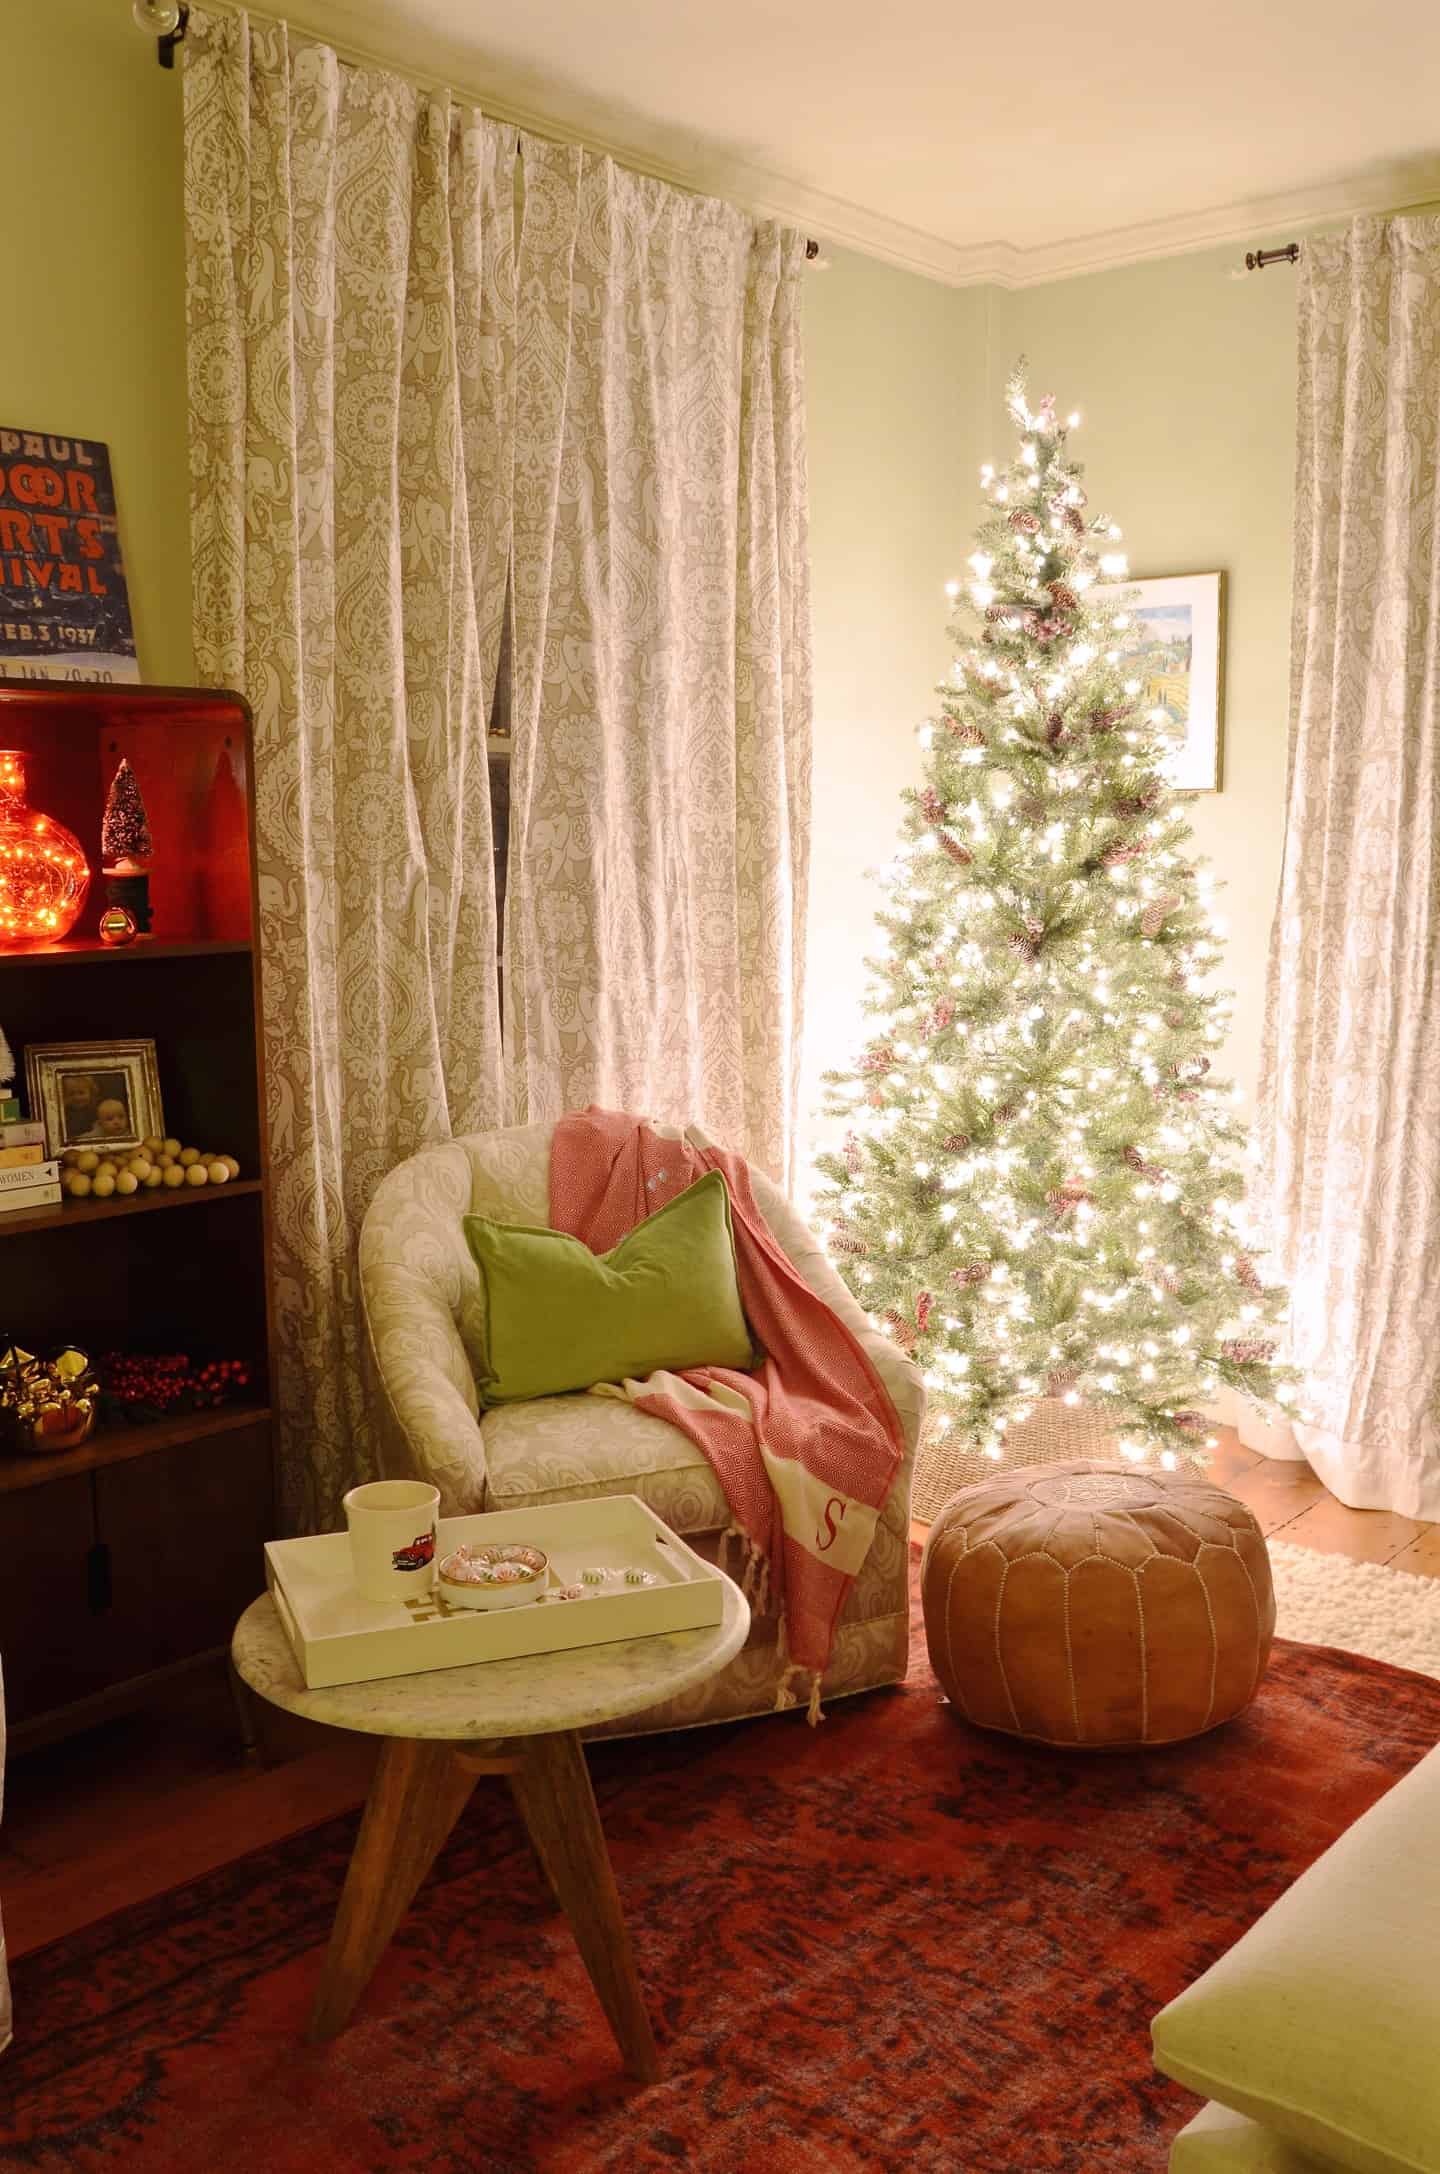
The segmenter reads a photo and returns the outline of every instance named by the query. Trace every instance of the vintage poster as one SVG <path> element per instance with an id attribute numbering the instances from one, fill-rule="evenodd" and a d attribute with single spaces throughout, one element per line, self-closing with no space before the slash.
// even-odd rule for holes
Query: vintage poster
<path id="1" fill-rule="evenodd" d="M 135 683 L 140 677 L 119 537 L 108 447 L 101 442 L 0 427 L 0 679 Z"/>

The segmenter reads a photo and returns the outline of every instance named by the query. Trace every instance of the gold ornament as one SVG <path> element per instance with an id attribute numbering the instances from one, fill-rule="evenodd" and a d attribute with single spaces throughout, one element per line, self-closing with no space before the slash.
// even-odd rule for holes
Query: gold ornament
<path id="1" fill-rule="evenodd" d="M 98 927 L 101 942 L 108 947 L 123 947 L 133 942 L 137 934 L 137 924 L 133 915 L 124 906 L 112 905 L 101 914 Z"/>
<path id="2" fill-rule="evenodd" d="M 12 1343 L 0 1358 L 0 1447 L 24 1454 L 56 1454 L 79 1446 L 91 1434 L 97 1414 L 98 1387 L 87 1355 L 76 1346 L 66 1346 L 48 1363 Z"/>

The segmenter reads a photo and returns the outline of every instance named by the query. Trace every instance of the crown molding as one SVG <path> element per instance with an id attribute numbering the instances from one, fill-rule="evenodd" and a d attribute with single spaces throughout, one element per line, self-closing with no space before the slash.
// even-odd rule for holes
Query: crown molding
<path id="1" fill-rule="evenodd" d="M 1233 202 L 1204 211 L 1126 226 L 1030 248 L 1017 248 L 1001 240 L 956 253 L 955 285 L 982 281 L 1007 289 L 1018 289 L 1242 242 L 1255 242 L 1273 234 L 1368 213 L 1391 212 L 1440 201 L 1440 155 L 1423 159 L 1392 163 L 1298 189 Z"/>
<path id="2" fill-rule="evenodd" d="M 446 88 L 498 119 L 545 138 L 579 142 L 647 175 L 735 202 L 757 216 L 775 219 L 835 246 L 844 247 L 953 287 L 987 285 L 1010 291 L 1242 242 L 1370 212 L 1385 212 L 1440 201 L 1440 155 L 1386 164 L 1298 189 L 1037 245 L 1020 247 L 1001 238 L 961 245 L 755 164 L 693 134 L 585 93 L 556 79 L 489 61 L 430 27 L 397 21 L 394 0 L 298 0 L 284 14 L 292 28 L 335 45 L 345 58 L 394 71 L 416 82 Z M 249 13 L 273 19 L 277 9 L 251 7 Z"/>

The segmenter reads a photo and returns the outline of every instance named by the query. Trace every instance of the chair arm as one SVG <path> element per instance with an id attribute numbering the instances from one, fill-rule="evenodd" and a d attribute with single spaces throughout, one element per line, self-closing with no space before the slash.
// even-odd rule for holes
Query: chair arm
<path id="1" fill-rule="evenodd" d="M 440 1488 L 442 1516 L 473 1513 L 486 1507 L 487 1469 L 473 1372 L 457 1326 L 460 1222 L 463 1206 L 445 1202 L 439 1215 L 432 1197 L 436 1172 L 416 1169 L 447 1152 L 438 1150 L 402 1165 L 380 1184 L 362 1227 L 359 1251 L 360 1285 L 381 1469 L 389 1475 L 420 1477 Z"/>

